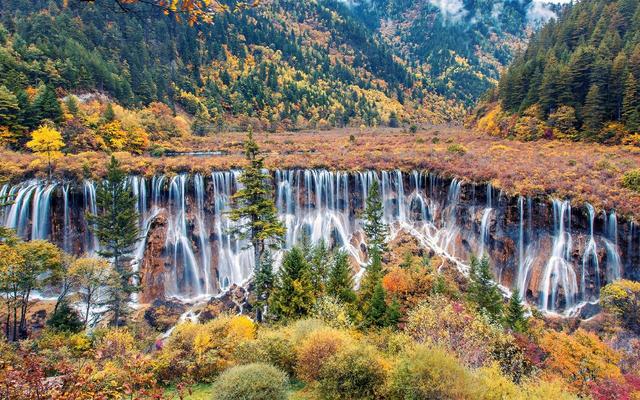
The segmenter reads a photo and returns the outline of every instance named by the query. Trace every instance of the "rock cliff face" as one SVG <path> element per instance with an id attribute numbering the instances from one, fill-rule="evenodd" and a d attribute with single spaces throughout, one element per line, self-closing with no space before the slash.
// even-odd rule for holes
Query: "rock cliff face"
<path id="1" fill-rule="evenodd" d="M 392 171 L 347 173 L 318 170 L 293 170 L 273 172 L 276 205 L 287 228 L 286 247 L 292 247 L 306 233 L 314 242 L 322 239 L 349 252 L 356 272 L 366 263 L 366 251 L 358 217 L 373 181 L 378 180 L 381 188 L 385 221 L 390 224 L 394 237 L 401 233 L 412 236 L 420 246 L 465 265 L 473 255 L 490 257 L 497 281 L 507 288 L 517 288 L 527 300 L 544 311 L 570 314 L 579 306 L 596 300 L 603 284 L 622 277 L 639 278 L 640 237 L 635 223 L 618 221 L 613 210 L 597 212 L 587 205 L 572 208 L 569 201 L 547 201 L 502 195 L 489 185 L 476 185 L 417 171 L 406 173 Z M 225 290 L 245 286 L 253 267 L 252 253 L 244 242 L 229 233 L 232 223 L 227 217 L 231 196 L 237 189 L 238 171 L 222 171 L 206 176 L 198 175 L 156 176 L 151 179 L 131 177 L 129 181 L 138 199 L 142 237 L 131 257 L 133 267 L 139 269 L 143 290 L 137 299 L 143 303 L 172 299 L 208 299 Z M 94 182 L 49 184 L 31 181 L 13 187 L 5 186 L 2 190 L 15 196 L 14 204 L 2 210 L 0 220 L 26 238 L 49 238 L 75 254 L 96 253 L 100 245 L 88 228 L 84 213 L 96 211 Z"/>

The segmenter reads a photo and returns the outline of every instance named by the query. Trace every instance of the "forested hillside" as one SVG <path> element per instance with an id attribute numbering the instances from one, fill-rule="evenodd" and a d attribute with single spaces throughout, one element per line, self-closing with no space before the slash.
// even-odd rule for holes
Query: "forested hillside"
<path id="1" fill-rule="evenodd" d="M 511 61 L 514 52 L 523 48 L 528 34 L 528 29 L 542 18 L 548 18 L 552 10 L 547 10 L 548 16 L 538 15 L 532 1 L 496 1 L 492 0 L 439 2 L 430 0 L 374 0 L 370 1 L 353 1 L 354 13 L 365 23 L 373 29 L 379 31 L 388 44 L 409 61 L 413 69 L 440 94 L 456 98 L 470 105 L 496 83 L 501 69 Z"/>
<path id="2" fill-rule="evenodd" d="M 640 128 L 640 91 L 638 86 L 640 78 L 640 9 L 636 0 L 621 0 L 615 1 L 590 0 L 579 2 L 562 15 L 559 21 L 548 24 L 534 37 L 525 53 L 517 59 L 501 79 L 498 92 L 494 94 L 499 102 L 499 106 L 480 109 L 480 127 L 493 133 L 529 139 L 544 137 L 560 137 L 575 140 L 587 140 L 618 143 L 638 143 Z"/>
<path id="3" fill-rule="evenodd" d="M 241 118 L 237 123 L 245 126 L 249 121 L 266 129 L 354 125 L 399 124 L 402 120 L 419 119 L 442 122 L 461 110 L 433 93 L 388 46 L 359 21 L 349 17 L 349 9 L 341 3 L 329 1 L 320 2 L 272 1 L 242 12 L 219 13 L 211 24 L 190 25 L 165 16 L 157 10 L 142 7 L 138 12 L 122 13 L 108 0 L 93 3 L 52 1 L 19 1 L 1 3 L 0 60 L 3 110 L 20 108 L 17 120 L 10 122 L 10 129 L 32 129 L 43 121 L 28 109 L 45 93 L 45 87 L 57 90 L 60 97 L 68 92 L 98 91 L 107 93 L 124 106 L 133 107 L 158 101 L 184 109 L 196 119 L 196 133 L 228 128 L 230 117 Z"/>

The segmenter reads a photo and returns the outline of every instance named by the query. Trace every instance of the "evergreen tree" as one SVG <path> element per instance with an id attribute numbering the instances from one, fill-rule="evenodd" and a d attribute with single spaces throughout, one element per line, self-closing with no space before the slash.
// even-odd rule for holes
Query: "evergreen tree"
<path id="1" fill-rule="evenodd" d="M 372 324 L 375 319 L 374 316 L 377 316 L 380 311 L 381 306 L 379 303 L 379 299 L 374 298 L 381 295 L 375 291 L 379 291 L 378 286 L 383 289 L 381 285 L 383 274 L 381 257 L 379 251 L 374 251 L 372 255 L 372 259 L 363 276 L 358 294 L 358 302 L 360 311 L 362 315 L 365 326 Z M 374 306 L 377 310 L 373 310 Z"/>
<path id="2" fill-rule="evenodd" d="M 376 284 L 368 305 L 364 312 L 364 322 L 365 326 L 373 326 L 382 327 L 387 326 L 387 305 L 385 299 L 385 291 L 380 280 Z"/>
<path id="3" fill-rule="evenodd" d="M 331 259 L 328 248 L 325 241 L 322 238 L 311 250 L 309 261 L 311 266 L 312 276 L 312 281 L 314 288 L 316 298 L 321 297 L 324 293 L 328 275 L 331 268 Z"/>
<path id="4" fill-rule="evenodd" d="M 275 286 L 270 301 L 270 307 L 272 312 L 277 316 L 283 318 L 293 318 L 302 317 L 308 314 L 311 310 L 315 302 L 314 290 L 311 278 L 311 268 L 302 251 L 299 247 L 295 247 L 286 253 L 283 259 L 282 264 L 278 272 Z"/>
<path id="5" fill-rule="evenodd" d="M 387 326 L 396 327 L 400 321 L 402 315 L 400 309 L 400 304 L 395 296 L 391 303 L 388 307 L 387 310 L 386 320 Z"/>
<path id="6" fill-rule="evenodd" d="M 593 136 L 597 134 L 601 129 L 607 113 L 606 103 L 606 99 L 599 86 L 594 84 L 590 88 L 586 98 L 586 101 L 583 113 L 584 113 L 584 122 L 585 128 L 589 134 Z"/>
<path id="7" fill-rule="evenodd" d="M 269 303 L 269 299 L 272 293 L 274 285 L 273 263 L 273 259 L 270 251 L 268 250 L 263 253 L 263 258 L 260 263 L 256 263 L 254 274 L 254 291 L 256 298 L 256 318 L 260 323 L 263 318 L 263 314 L 264 310 Z"/>
<path id="8" fill-rule="evenodd" d="M 72 308 L 67 300 L 63 300 L 51 316 L 47 321 L 47 326 L 54 330 L 59 332 L 76 333 L 82 331 L 84 327 L 84 325 L 76 310 Z"/>
<path id="9" fill-rule="evenodd" d="M 6 127 L 10 131 L 14 131 L 19 128 L 18 124 L 19 106 L 17 97 L 4 86 L 0 86 L 0 127 Z"/>
<path id="10" fill-rule="evenodd" d="M 640 94 L 638 82 L 634 75 L 630 73 L 627 78 L 625 86 L 625 92 L 623 100 L 622 111 L 624 121 L 627 128 L 628 129 L 634 132 L 640 131 Z"/>
<path id="11" fill-rule="evenodd" d="M 137 200 L 126 181 L 126 175 L 113 155 L 108 166 L 106 179 L 101 182 L 96 191 L 96 200 L 98 211 L 98 215 L 88 215 L 91 228 L 101 244 L 100 256 L 111 259 L 121 281 L 120 287 L 112 291 L 108 305 L 109 311 L 113 312 L 113 323 L 118 326 L 121 322 L 121 318 L 126 311 L 126 305 L 130 295 L 137 290 L 133 273 L 129 264 L 122 258 L 131 252 L 139 237 L 138 221 L 139 217 L 136 208 Z"/>
<path id="12" fill-rule="evenodd" d="M 368 249 L 371 257 L 373 252 L 378 252 L 381 258 L 388 249 L 386 241 L 389 231 L 388 225 L 383 222 L 384 212 L 380 194 L 378 181 L 374 180 L 369 190 L 365 208 L 363 212 L 363 229 L 366 235 L 368 244 Z"/>
<path id="13" fill-rule="evenodd" d="M 273 189 L 270 183 L 270 175 L 264 172 L 264 158 L 259 155 L 259 147 L 253 139 L 253 134 L 250 129 L 245 146 L 245 155 L 249 164 L 243 171 L 239 179 L 243 187 L 233 195 L 234 208 L 230 213 L 230 219 L 239 223 L 234 230 L 241 238 L 249 240 L 253 247 L 255 261 L 259 262 L 267 244 L 271 247 L 278 247 L 285 236 L 285 227 L 278 218 L 273 196 Z"/>
<path id="14" fill-rule="evenodd" d="M 511 329 L 516 332 L 524 333 L 528 328 L 527 323 L 527 319 L 525 316 L 525 311 L 520 299 L 519 291 L 516 288 L 512 293 L 507 308 L 505 318 L 505 324 Z"/>
<path id="15" fill-rule="evenodd" d="M 355 301 L 356 297 L 353 287 L 353 281 L 347 253 L 343 251 L 339 251 L 334 256 L 333 263 L 329 272 L 327 284 L 327 294 L 336 298 L 345 303 L 352 303 Z"/>
<path id="16" fill-rule="evenodd" d="M 474 257 L 471 263 L 470 280 L 468 290 L 469 299 L 475 304 L 479 311 L 487 316 L 491 321 L 496 322 L 501 321 L 503 310 L 503 301 L 502 296 L 496 284 L 493 280 L 490 270 L 490 266 L 488 258 L 484 257 L 480 260 Z"/>
<path id="17" fill-rule="evenodd" d="M 104 122 L 106 123 L 113 122 L 116 118 L 112 103 L 108 103 L 102 116 Z"/>
<path id="18" fill-rule="evenodd" d="M 34 101 L 33 108 L 40 122 L 44 120 L 49 120 L 55 123 L 60 123 L 62 120 L 63 113 L 55 91 L 51 86 L 47 85 L 36 98 Z"/>

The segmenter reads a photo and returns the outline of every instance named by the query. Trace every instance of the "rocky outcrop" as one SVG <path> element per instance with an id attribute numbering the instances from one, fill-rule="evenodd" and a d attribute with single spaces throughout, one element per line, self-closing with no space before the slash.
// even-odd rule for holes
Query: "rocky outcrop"
<path id="1" fill-rule="evenodd" d="M 164 256 L 164 250 L 166 239 L 168 221 L 166 213 L 161 212 L 152 223 L 147 240 L 144 253 L 140 268 L 142 291 L 140 295 L 140 302 L 147 303 L 157 300 L 164 300 L 165 296 L 164 278 L 166 265 L 166 260 Z"/>

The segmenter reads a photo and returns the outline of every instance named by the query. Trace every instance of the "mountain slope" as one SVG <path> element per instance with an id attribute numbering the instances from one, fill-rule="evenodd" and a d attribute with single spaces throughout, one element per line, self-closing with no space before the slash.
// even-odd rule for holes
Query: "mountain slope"
<path id="1" fill-rule="evenodd" d="M 544 136 L 565 137 L 574 140 L 593 140 L 603 142 L 640 144 L 640 91 L 638 86 L 640 78 L 640 10 L 637 0 L 586 0 L 578 3 L 564 13 L 558 22 L 548 24 L 532 40 L 526 52 L 514 62 L 502 79 L 497 96 L 500 108 L 492 108 L 491 112 L 481 111 L 484 116 L 480 121 L 480 126 L 497 134 L 533 139 Z"/>
<path id="2" fill-rule="evenodd" d="M 59 89 L 62 93 L 97 90 L 106 92 L 123 104 L 131 106 L 157 101 L 179 105 L 202 120 L 202 130 L 228 127 L 230 119 L 243 126 L 249 121 L 267 128 L 281 127 L 292 129 L 311 126 L 397 124 L 401 121 L 418 119 L 441 123 L 460 113 L 461 109 L 452 102 L 433 94 L 379 36 L 349 14 L 347 7 L 337 2 L 303 2 L 288 0 L 267 1 L 247 12 L 219 14 L 212 23 L 189 27 L 148 8 L 127 15 L 116 11 L 108 0 L 97 1 L 93 4 L 70 2 L 66 9 L 61 2 L 19 0 L 0 4 L 2 28 L 0 62 L 3 72 L 0 83 L 17 96 L 43 83 Z"/>

